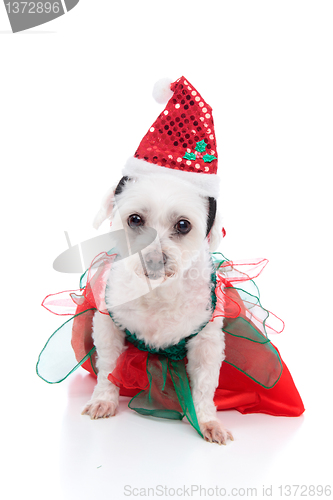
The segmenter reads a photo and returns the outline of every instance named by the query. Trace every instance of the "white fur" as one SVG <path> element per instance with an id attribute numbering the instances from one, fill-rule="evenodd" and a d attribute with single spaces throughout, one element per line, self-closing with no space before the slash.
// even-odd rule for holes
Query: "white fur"
<path id="1" fill-rule="evenodd" d="M 160 104 L 164 104 L 168 102 L 169 100 L 173 95 L 173 91 L 171 91 L 170 86 L 172 82 L 172 80 L 166 77 L 159 80 L 155 83 L 153 90 L 153 96 L 156 101 Z"/>
<path id="2" fill-rule="evenodd" d="M 116 188 L 116 186 L 114 186 L 108 190 L 103 199 L 101 207 L 99 211 L 96 215 L 93 222 L 93 228 L 98 229 L 104 220 L 111 217 L 112 212 L 113 208 L 113 204 L 114 192 Z"/>
<path id="3" fill-rule="evenodd" d="M 189 183 L 193 186 L 193 190 L 201 193 L 205 196 L 209 196 L 217 198 L 219 194 L 219 188 L 220 178 L 215 174 L 208 174 L 196 172 L 190 172 L 159 166 L 148 162 L 144 160 L 133 157 L 130 157 L 127 161 L 122 172 L 124 176 L 142 176 L 146 177 L 157 176 L 158 174 L 170 176 L 182 184 Z"/>
<path id="4" fill-rule="evenodd" d="M 112 372 L 115 367 L 118 358 L 125 348 L 124 343 L 124 332 L 118 329 L 110 317 L 97 311 L 94 316 L 93 321 L 93 338 L 98 354 L 97 362 L 98 376 L 98 381 L 91 399 L 87 404 L 82 414 L 88 414 L 93 418 L 113 416 L 118 405 L 119 389 L 107 379 L 108 375 Z"/>
<path id="5" fill-rule="evenodd" d="M 91 399 L 83 411 L 93 418 L 114 415 L 118 401 L 118 389 L 107 379 L 124 347 L 124 328 L 128 329 L 150 346 L 162 349 L 175 344 L 195 331 L 204 323 L 209 322 L 199 333 L 188 342 L 187 369 L 191 385 L 193 399 L 201 430 L 206 440 L 223 444 L 233 436 L 219 423 L 213 398 L 218 383 L 221 364 L 224 358 L 224 335 L 222 329 L 222 321 L 219 317 L 209 323 L 211 316 L 210 303 L 212 266 L 209 253 L 209 244 L 206 233 L 208 206 L 207 196 L 203 196 L 202 190 L 189 183 L 159 173 L 148 177 L 139 176 L 128 181 L 122 193 L 114 198 L 112 189 L 105 199 L 104 206 L 98 217 L 99 224 L 112 210 L 112 218 L 117 217 L 121 220 L 128 238 L 137 241 L 144 237 L 144 229 L 130 228 L 127 222 L 130 215 L 138 213 L 145 221 L 145 225 L 157 231 L 157 238 L 139 254 L 115 262 L 110 273 L 105 301 L 114 319 L 97 312 L 94 321 L 94 340 L 98 355 L 98 382 Z M 153 280 L 147 266 L 152 252 L 167 257 L 164 267 L 155 271 Z M 174 227 L 181 218 L 191 222 L 191 231 L 185 235 L 176 234 Z M 215 221 L 210 244 L 217 245 L 221 229 Z"/>

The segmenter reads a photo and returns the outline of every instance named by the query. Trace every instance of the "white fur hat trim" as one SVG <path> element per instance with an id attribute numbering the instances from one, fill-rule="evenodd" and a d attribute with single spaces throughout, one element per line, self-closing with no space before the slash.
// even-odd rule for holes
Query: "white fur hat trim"
<path id="1" fill-rule="evenodd" d="M 168 175 L 183 182 L 191 183 L 193 185 L 206 196 L 217 198 L 219 193 L 219 184 L 220 180 L 218 176 L 214 174 L 207 174 L 195 172 L 188 172 L 156 165 L 137 158 L 132 157 L 129 158 L 124 167 L 122 172 L 123 176 L 138 177 L 142 175 L 157 174 Z"/>

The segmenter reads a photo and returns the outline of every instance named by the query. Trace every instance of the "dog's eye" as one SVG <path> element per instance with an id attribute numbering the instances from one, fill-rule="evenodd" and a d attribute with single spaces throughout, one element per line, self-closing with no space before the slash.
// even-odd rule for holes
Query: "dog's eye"
<path id="1" fill-rule="evenodd" d="M 179 220 L 175 226 L 176 232 L 182 234 L 188 234 L 191 229 L 191 224 L 188 220 L 182 219 L 183 220 Z"/>
<path id="2" fill-rule="evenodd" d="M 136 214 L 131 214 L 128 219 L 128 223 L 129 227 L 134 228 L 139 227 L 144 225 L 144 220 L 140 215 Z"/>

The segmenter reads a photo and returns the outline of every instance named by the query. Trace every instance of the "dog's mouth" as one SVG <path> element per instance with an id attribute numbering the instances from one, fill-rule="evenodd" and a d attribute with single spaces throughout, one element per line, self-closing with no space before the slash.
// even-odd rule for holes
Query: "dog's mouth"
<path id="1" fill-rule="evenodd" d="M 175 276 L 177 267 L 175 262 L 172 258 L 162 251 L 149 251 L 146 255 L 141 257 L 141 272 L 142 272 L 141 276 L 151 281 L 158 282 L 161 284 L 171 278 Z"/>
<path id="2" fill-rule="evenodd" d="M 175 276 L 175 272 L 170 272 L 172 271 L 167 272 L 167 271 L 162 273 L 150 272 L 146 271 L 144 274 L 144 276 L 150 280 L 154 280 L 154 281 L 162 279 L 162 281 L 164 281 L 169 278 L 171 278 Z"/>

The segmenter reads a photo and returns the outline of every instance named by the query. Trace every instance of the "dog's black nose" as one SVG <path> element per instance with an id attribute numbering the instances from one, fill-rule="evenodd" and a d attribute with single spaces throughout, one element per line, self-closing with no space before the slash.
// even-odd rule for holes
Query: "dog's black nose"
<path id="1" fill-rule="evenodd" d="M 157 252 L 149 252 L 145 257 L 145 261 L 147 268 L 148 272 L 149 271 L 155 272 L 161 270 L 165 264 L 167 260 L 167 256 L 163 253 Z"/>

